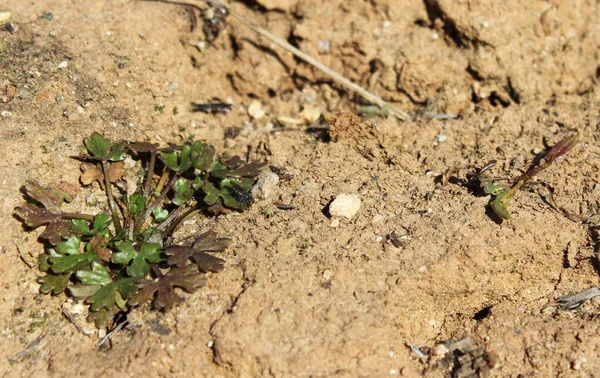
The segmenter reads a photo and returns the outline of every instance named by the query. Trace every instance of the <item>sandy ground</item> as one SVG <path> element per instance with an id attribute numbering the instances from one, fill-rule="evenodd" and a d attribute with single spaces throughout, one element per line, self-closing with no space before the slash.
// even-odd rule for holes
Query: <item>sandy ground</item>
<path id="1" fill-rule="evenodd" d="M 10 11 L 13 26 L 0 29 L 0 152 L 1 234 L 0 372 L 5 376 L 132 376 L 347 377 L 426 376 L 571 377 L 592 377 L 600 370 L 600 305 L 592 300 L 573 312 L 549 308 L 557 297 L 599 285 L 598 237 L 588 225 L 600 225 L 600 85 L 600 3 L 594 0 L 524 1 L 386 0 L 263 0 L 230 2 L 233 9 L 417 118 L 404 124 L 383 116 L 366 123 L 351 117 L 362 105 L 361 100 L 232 19 L 213 43 L 206 43 L 199 12 L 197 30 L 190 32 L 190 9 L 169 4 L 131 1 L 0 0 L 0 11 Z M 224 150 L 267 161 L 282 180 L 274 196 L 245 211 L 215 218 L 200 217 L 180 231 L 182 236 L 209 228 L 235 237 L 226 268 L 180 306 L 165 314 L 142 307 L 129 313 L 130 324 L 98 350 L 98 336 L 70 298 L 39 295 L 35 261 L 42 248 L 34 234 L 25 231 L 11 213 L 23 199 L 19 189 L 26 180 L 78 183 L 79 163 L 69 158 L 82 150 L 81 140 L 93 131 L 129 141 L 180 142 L 194 135 Z M 575 131 L 582 141 L 565 159 L 537 177 L 553 187 L 559 205 L 587 219 L 588 224 L 573 222 L 550 208 L 534 190 L 522 190 L 511 207 L 512 219 L 497 223 L 487 208 L 489 197 L 477 196 L 456 182 L 443 186 L 435 179 L 448 168 L 498 160 L 497 175 L 513 177 L 522 172 L 537 153 Z M 328 204 L 340 193 L 358 194 L 363 204 L 355 218 L 335 220 L 327 211 Z M 280 116 L 300 119 L 305 109 L 325 114 L 337 127 L 333 136 L 323 118 L 311 125 L 277 123 Z M 190 102 L 231 101 L 234 109 L 226 114 L 192 113 Z M 473 349 L 453 360 L 436 344 L 471 337 Z M 73 206 L 87 206 L 90 197 L 103 201 L 99 187 L 80 189 Z M 260 120 L 249 117 L 246 107 L 256 99 L 267 113 Z M 459 119 L 436 120 L 421 116 L 425 114 L 455 113 Z M 404 238 L 398 247 L 388 239 L 392 231 Z M 64 315 L 61 307 L 73 314 L 81 332 Z M 292 204 L 292 210 L 280 210 L 273 202 Z M 422 359 L 408 345 L 419 347 Z"/>

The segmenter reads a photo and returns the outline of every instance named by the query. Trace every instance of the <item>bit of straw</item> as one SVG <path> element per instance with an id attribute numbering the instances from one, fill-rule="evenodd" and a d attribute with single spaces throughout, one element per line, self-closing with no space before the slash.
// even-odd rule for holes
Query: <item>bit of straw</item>
<path id="1" fill-rule="evenodd" d="M 261 28 L 235 12 L 227 5 L 215 0 L 203 0 L 203 1 L 219 8 L 227 9 L 230 15 L 255 32 L 288 51 L 300 59 L 320 70 L 327 75 L 331 77 L 333 81 L 358 94 L 366 100 L 382 108 L 388 104 L 380 97 L 366 90 L 318 61 L 280 38 Z M 411 121 L 412 117 L 407 113 L 390 105 L 387 112 L 402 121 Z M 143 0 L 146 1 L 151 1 L 190 6 L 199 9 L 196 5 L 185 2 L 170 1 L 164 0 Z"/>

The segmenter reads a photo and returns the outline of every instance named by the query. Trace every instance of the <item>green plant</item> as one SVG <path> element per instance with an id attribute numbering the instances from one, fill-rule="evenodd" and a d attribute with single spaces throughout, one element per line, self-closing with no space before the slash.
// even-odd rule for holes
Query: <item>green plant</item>
<path id="1" fill-rule="evenodd" d="M 45 252 L 39 255 L 39 269 L 46 274 L 39 278 L 42 293 L 60 294 L 67 291 L 74 297 L 84 299 L 89 305 L 89 316 L 99 328 L 109 325 L 117 313 L 154 298 L 154 307 L 166 310 L 184 300 L 173 290 L 176 286 L 190 293 L 207 283 L 205 274 L 209 272 L 217 273 L 223 269 L 225 261 L 207 252 L 222 252 L 231 244 L 231 238 L 218 238 L 214 232 L 205 232 L 192 243 L 181 245 L 172 244 L 172 232 L 185 220 L 203 210 L 218 214 L 229 208 L 241 211 L 251 205 L 252 199 L 249 190 L 265 165 L 255 161 L 246 163 L 239 158 L 225 158 L 216 156 L 214 147 L 198 141 L 178 147 L 162 148 L 152 143 L 113 143 L 96 132 L 83 141 L 89 154 L 75 158 L 83 160 L 81 183 L 87 185 L 97 181 L 106 194 L 108 207 L 105 213 L 91 214 L 67 212 L 62 209 L 63 203 L 71 200 L 70 196 L 54 188 L 29 181 L 22 188 L 29 201 L 15 209 L 15 214 L 30 228 L 46 227 L 40 236 L 45 245 Z M 145 168 L 136 168 L 143 183 L 130 196 L 114 184 L 124 180 L 125 171 L 123 160 L 128 156 L 146 163 Z"/>
<path id="2" fill-rule="evenodd" d="M 496 195 L 491 203 L 491 207 L 498 216 L 503 219 L 510 219 L 510 214 L 507 208 L 514 198 L 517 192 L 521 187 L 534 178 L 537 174 L 546 169 L 558 158 L 568 153 L 578 142 L 578 136 L 574 135 L 563 139 L 550 149 L 539 162 L 534 163 L 525 173 L 518 177 L 509 189 L 499 190 L 493 181 L 484 179 L 482 182 L 487 186 L 490 186 L 495 190 L 490 192 L 490 194 Z"/>
<path id="3" fill-rule="evenodd" d="M 526 172 L 513 180 L 490 176 L 489 171 L 497 164 L 494 159 L 481 168 L 477 168 L 466 175 L 467 181 L 462 184 L 471 188 L 473 184 L 480 191 L 492 196 L 490 205 L 497 216 L 503 219 L 509 219 L 510 215 L 508 207 L 520 189 L 531 181 L 537 174 L 546 169 L 556 161 L 556 159 L 563 156 L 573 149 L 578 142 L 578 136 L 576 135 L 564 138 L 554 146 L 541 158 L 534 161 Z M 545 199 L 552 208 L 562 213 L 570 219 L 575 219 L 576 216 L 561 209 L 556 205 L 551 190 Z M 459 172 L 459 168 L 450 168 L 440 176 L 442 185 L 446 185 L 449 181 L 451 176 Z M 512 182 L 508 187 L 502 182 Z"/>

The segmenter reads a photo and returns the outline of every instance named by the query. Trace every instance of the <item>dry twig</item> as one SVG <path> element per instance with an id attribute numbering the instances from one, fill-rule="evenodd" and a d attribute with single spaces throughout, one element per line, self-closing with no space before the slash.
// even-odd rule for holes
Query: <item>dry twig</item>
<path id="1" fill-rule="evenodd" d="M 382 98 L 366 90 L 318 61 L 309 55 L 304 53 L 295 47 L 264 29 L 261 28 L 230 9 L 228 5 L 215 0 L 201 0 L 217 7 L 227 9 L 230 15 L 255 32 L 288 51 L 300 59 L 320 70 L 332 78 L 333 81 L 358 94 L 369 102 L 382 108 L 388 104 Z M 401 120 L 406 121 L 412 120 L 411 116 L 402 110 L 389 106 L 388 112 Z M 168 3 L 178 5 L 190 6 L 200 9 L 196 5 L 185 2 L 162 0 L 142 0 L 145 1 L 150 1 Z"/>

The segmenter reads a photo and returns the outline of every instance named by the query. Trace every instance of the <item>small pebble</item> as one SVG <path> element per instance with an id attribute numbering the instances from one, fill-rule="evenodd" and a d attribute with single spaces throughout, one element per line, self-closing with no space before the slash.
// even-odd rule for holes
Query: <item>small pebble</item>
<path id="1" fill-rule="evenodd" d="M 254 100 L 248 107 L 248 114 L 254 119 L 258 119 L 262 118 L 265 114 L 265 112 L 262 108 L 262 104 L 258 101 Z"/>
<path id="2" fill-rule="evenodd" d="M 333 228 L 337 228 L 338 227 L 340 223 L 339 219 L 335 219 L 330 223 L 329 227 Z"/>
<path id="3" fill-rule="evenodd" d="M 358 195 L 354 194 L 350 194 L 342 193 L 337 196 L 334 201 L 330 204 L 329 208 L 329 212 L 332 216 L 337 217 L 344 217 L 348 219 L 352 218 L 356 215 L 359 210 L 361 205 L 361 201 Z"/>
<path id="4" fill-rule="evenodd" d="M 334 274 L 332 270 L 328 269 L 327 269 L 323 271 L 322 275 L 325 280 L 330 281 L 333 277 Z"/>
<path id="5" fill-rule="evenodd" d="M 319 53 L 324 54 L 328 54 L 330 51 L 330 42 L 328 41 L 319 40 L 317 44 L 318 46 Z"/>
<path id="6" fill-rule="evenodd" d="M 571 368 L 574 370 L 580 370 L 583 364 L 588 362 L 588 359 L 584 357 L 580 357 L 571 363 Z"/>
<path id="7" fill-rule="evenodd" d="M 176 83 L 173 83 L 169 84 L 167 89 L 170 91 L 176 91 L 178 88 L 178 84 Z"/>
<path id="8" fill-rule="evenodd" d="M 61 70 L 66 69 L 68 65 L 68 61 L 64 60 L 65 61 L 61 61 L 58 65 L 58 69 Z"/>
<path id="9" fill-rule="evenodd" d="M 268 198 L 272 196 L 277 188 L 280 179 L 278 175 L 272 172 L 267 172 L 258 180 L 256 184 L 252 187 L 251 192 L 253 198 L 259 200 L 263 200 Z"/>
<path id="10" fill-rule="evenodd" d="M 312 124 L 318 121 L 321 116 L 321 112 L 315 107 L 311 106 L 306 106 L 300 114 L 304 121 L 308 124 Z"/>
<path id="11" fill-rule="evenodd" d="M 436 139 L 438 143 L 444 143 L 442 142 L 446 141 L 447 137 L 445 134 L 439 134 Z"/>
<path id="12" fill-rule="evenodd" d="M 278 118 L 277 116 L 277 121 L 282 124 L 298 125 L 302 124 L 302 121 L 298 119 L 286 116 L 279 116 Z"/>
<path id="13" fill-rule="evenodd" d="M 0 112 L 0 114 L 3 118 L 7 118 L 11 117 L 12 113 L 9 111 L 4 111 Z"/>
<path id="14" fill-rule="evenodd" d="M 446 355 L 449 351 L 449 349 L 443 344 L 437 344 L 439 345 L 435 345 L 431 350 L 431 354 L 438 357 Z"/>
<path id="15" fill-rule="evenodd" d="M 57 35 L 57 31 L 55 30 L 51 30 L 50 29 L 49 34 L 52 37 L 56 37 Z"/>

